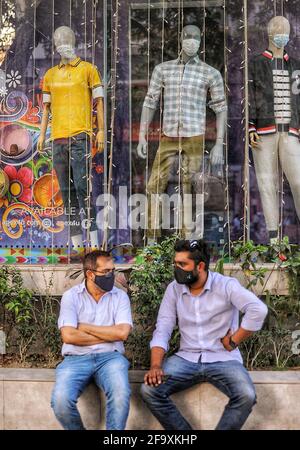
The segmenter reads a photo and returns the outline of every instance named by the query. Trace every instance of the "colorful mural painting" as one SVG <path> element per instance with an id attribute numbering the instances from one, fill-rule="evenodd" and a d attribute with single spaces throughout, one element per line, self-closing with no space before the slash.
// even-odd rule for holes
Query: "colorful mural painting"
<path id="1" fill-rule="evenodd" d="M 74 27 L 79 43 L 78 52 L 83 59 L 96 61 L 101 67 L 100 47 L 95 43 L 96 17 L 99 25 L 103 19 L 101 8 L 91 1 L 86 1 L 85 10 L 80 10 L 80 5 L 75 5 L 71 12 L 62 5 L 55 4 L 56 11 L 61 11 L 61 16 L 49 26 L 46 20 L 47 14 L 54 14 L 54 4 L 40 0 L 33 5 L 25 5 L 23 10 L 18 2 L 9 1 L 3 2 L 2 15 L 2 22 L 7 32 L 1 42 L 1 49 L 4 55 L 0 71 L 0 261 L 12 263 L 63 263 L 76 261 L 84 249 L 76 248 L 70 244 L 65 207 L 53 162 L 53 146 L 50 140 L 51 123 L 47 130 L 45 144 L 42 153 L 37 150 L 37 142 L 40 134 L 43 108 L 42 89 L 44 76 L 47 69 L 57 63 L 59 55 L 53 51 L 52 37 L 54 29 L 63 24 L 70 14 L 74 19 Z M 91 143 L 93 184 L 97 186 L 92 195 L 101 192 L 103 185 L 103 155 L 95 155 L 94 143 Z M 95 22 L 87 29 L 87 24 L 92 18 Z M 32 38 L 32 42 L 20 51 L 26 41 L 27 45 Z M 84 19 L 85 26 L 81 25 Z"/>
<path id="2" fill-rule="evenodd" d="M 42 155 L 37 153 L 36 144 L 39 134 L 42 106 L 40 101 L 41 97 L 37 97 L 37 105 L 33 106 L 25 94 L 17 89 L 21 82 L 21 75 L 16 71 L 5 79 L 5 73 L 1 73 L 1 109 L 0 122 L 1 182 L 0 216 L 1 220 L 0 239 L 6 244 L 11 240 L 11 247 L 31 247 L 39 246 L 47 247 L 55 234 L 61 234 L 64 230 L 64 225 L 59 220 L 63 213 L 63 204 L 55 172 L 52 169 L 51 157 L 47 151 Z M 54 246 L 59 244 L 58 240 Z"/>

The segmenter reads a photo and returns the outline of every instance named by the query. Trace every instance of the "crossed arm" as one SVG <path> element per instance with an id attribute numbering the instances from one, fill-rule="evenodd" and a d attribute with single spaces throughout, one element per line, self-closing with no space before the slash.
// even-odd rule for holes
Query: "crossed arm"
<path id="1" fill-rule="evenodd" d="M 70 344 L 80 346 L 88 346 L 97 344 L 101 343 L 119 341 L 126 341 L 131 330 L 131 324 L 121 324 L 109 326 L 99 326 L 81 323 L 80 323 L 77 328 L 69 326 L 61 327 L 61 335 L 62 339 L 65 344 Z"/>

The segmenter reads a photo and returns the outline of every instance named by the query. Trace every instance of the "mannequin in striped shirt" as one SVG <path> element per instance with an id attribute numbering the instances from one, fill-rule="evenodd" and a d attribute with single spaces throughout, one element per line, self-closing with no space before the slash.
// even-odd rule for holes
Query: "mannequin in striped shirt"
<path id="1" fill-rule="evenodd" d="M 299 69 L 299 63 L 288 55 L 284 49 L 289 40 L 290 30 L 290 25 L 287 19 L 281 16 L 275 16 L 268 24 L 269 48 L 254 59 L 249 67 L 250 117 L 249 132 L 257 180 L 262 202 L 269 237 L 271 242 L 276 242 L 278 238 L 279 221 L 279 167 L 281 167 L 290 185 L 297 213 L 300 219 L 300 144 L 299 139 L 300 117 L 300 103 L 298 77 Z"/>

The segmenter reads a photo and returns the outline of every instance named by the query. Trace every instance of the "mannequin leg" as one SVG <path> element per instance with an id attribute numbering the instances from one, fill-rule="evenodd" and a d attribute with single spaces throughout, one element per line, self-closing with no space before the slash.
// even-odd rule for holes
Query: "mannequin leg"
<path id="1" fill-rule="evenodd" d="M 278 171 L 279 159 L 278 149 L 279 143 L 279 133 L 268 135 L 260 136 L 261 140 L 259 143 L 259 147 L 252 150 L 257 181 L 262 203 L 267 229 L 270 232 L 277 232 L 279 223 L 279 212 L 278 195 L 279 185 L 278 181 L 279 169 Z"/>
<path id="2" fill-rule="evenodd" d="M 288 135 L 288 133 L 282 133 L 281 136 L 279 146 L 279 154 L 281 166 L 286 177 L 290 185 L 298 218 L 300 219 L 300 153 L 300 143 L 298 138 L 294 136 Z"/>
<path id="3" fill-rule="evenodd" d="M 92 248 L 99 248 L 98 231 L 99 230 L 94 230 L 90 232 L 90 244 Z"/>
<path id="4" fill-rule="evenodd" d="M 84 246 L 91 246 L 91 234 L 93 231 L 93 243 L 98 247 L 96 216 L 95 208 L 92 202 L 92 196 L 89 190 L 90 163 L 91 159 L 90 154 L 90 146 L 89 137 L 81 139 L 72 138 L 71 145 L 71 163 L 75 187 L 81 214 L 82 226 L 87 235 L 88 241 L 84 241 Z"/>
<path id="5" fill-rule="evenodd" d="M 178 151 L 178 138 L 170 138 L 163 136 L 156 154 L 147 188 L 148 208 L 148 229 L 147 236 L 151 239 L 160 236 L 160 203 L 158 199 L 158 195 L 162 194 L 166 189 L 168 182 L 170 169 L 174 158 Z"/>
<path id="6" fill-rule="evenodd" d="M 77 235 L 77 242 L 82 233 L 80 224 L 76 226 L 76 222 L 80 222 L 78 215 L 79 210 L 79 206 L 73 181 L 73 177 L 72 168 L 69 163 L 69 145 L 56 143 L 54 141 L 53 146 L 53 168 L 55 169 L 61 192 L 68 223 L 69 221 L 68 232 L 68 245 L 70 245 L 69 238 L 71 237 L 73 242 L 73 237 Z M 75 221 L 75 225 L 71 225 L 73 221 Z M 74 246 L 78 246 L 72 242 Z M 74 210 L 75 214 L 72 214 Z"/>
<path id="7" fill-rule="evenodd" d="M 184 139 L 183 144 L 183 148 L 185 164 L 183 166 L 183 173 L 182 177 L 183 187 L 183 195 L 185 195 L 183 202 L 183 233 L 186 238 L 192 238 L 193 205 L 192 192 L 192 181 L 195 174 L 200 171 L 201 163 L 203 158 L 204 140 L 204 135 L 200 135 Z M 197 222 L 197 217 L 195 219 Z"/>

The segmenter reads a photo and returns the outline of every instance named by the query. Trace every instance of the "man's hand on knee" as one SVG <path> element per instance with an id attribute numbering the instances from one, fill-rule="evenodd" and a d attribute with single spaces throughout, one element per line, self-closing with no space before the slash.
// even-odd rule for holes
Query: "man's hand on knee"
<path id="1" fill-rule="evenodd" d="M 157 366 L 154 366 L 146 373 L 144 377 L 144 381 L 146 385 L 154 386 L 158 386 L 164 381 L 163 379 L 165 376 L 164 372 L 162 368 Z"/>

